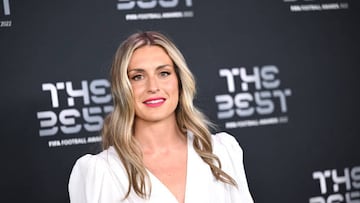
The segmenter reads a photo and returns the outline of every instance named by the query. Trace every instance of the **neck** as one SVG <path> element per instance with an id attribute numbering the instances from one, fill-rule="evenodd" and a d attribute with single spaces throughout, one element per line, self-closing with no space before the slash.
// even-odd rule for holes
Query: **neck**
<path id="1" fill-rule="evenodd" d="M 177 125 L 175 118 L 171 119 L 168 119 L 164 121 L 158 122 L 151 122 L 135 119 L 135 131 L 134 135 L 140 144 L 143 150 L 159 150 L 163 149 L 170 148 L 178 144 L 186 143 L 186 138 Z"/>

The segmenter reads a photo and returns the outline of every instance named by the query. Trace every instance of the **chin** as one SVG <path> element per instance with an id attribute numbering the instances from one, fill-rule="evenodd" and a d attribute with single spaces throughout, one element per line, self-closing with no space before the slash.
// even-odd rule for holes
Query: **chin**
<path id="1" fill-rule="evenodd" d="M 151 113 L 150 115 L 152 116 L 136 116 L 136 119 L 141 120 L 147 122 L 154 122 L 152 123 L 164 121 L 171 119 L 172 118 L 176 119 L 175 118 L 175 114 L 165 115 L 160 115 L 156 113 Z"/>

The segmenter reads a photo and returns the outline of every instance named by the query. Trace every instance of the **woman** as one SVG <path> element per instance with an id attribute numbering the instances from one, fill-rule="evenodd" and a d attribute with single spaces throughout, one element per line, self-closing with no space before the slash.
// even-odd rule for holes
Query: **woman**
<path id="1" fill-rule="evenodd" d="M 114 104 L 114 111 L 106 118 L 103 129 L 103 145 L 104 151 L 96 155 L 85 155 L 76 162 L 69 180 L 69 191 L 71 202 L 164 202 L 168 203 L 199 202 L 237 202 L 244 203 L 253 202 L 247 184 L 242 161 L 242 151 L 237 142 L 232 136 L 225 133 L 211 134 L 209 130 L 210 123 L 206 120 L 204 115 L 192 104 L 195 93 L 195 81 L 181 53 L 171 41 L 160 33 L 150 31 L 133 34 L 121 44 L 114 57 L 111 72 L 111 81 Z"/>

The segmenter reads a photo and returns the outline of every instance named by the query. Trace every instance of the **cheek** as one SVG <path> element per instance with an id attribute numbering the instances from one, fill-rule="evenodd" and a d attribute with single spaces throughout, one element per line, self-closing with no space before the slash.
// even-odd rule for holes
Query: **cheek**
<path id="1" fill-rule="evenodd" d="M 132 85 L 132 90 L 134 94 L 135 99 L 139 97 L 142 93 L 143 92 L 145 87 L 144 86 L 144 85 L 137 84 L 133 85 L 135 84 Z"/>
<path id="2" fill-rule="evenodd" d="M 179 95 L 179 89 L 178 85 L 179 87 L 178 82 L 179 81 L 175 80 L 169 85 L 168 84 L 169 90 L 170 91 L 174 94 Z"/>

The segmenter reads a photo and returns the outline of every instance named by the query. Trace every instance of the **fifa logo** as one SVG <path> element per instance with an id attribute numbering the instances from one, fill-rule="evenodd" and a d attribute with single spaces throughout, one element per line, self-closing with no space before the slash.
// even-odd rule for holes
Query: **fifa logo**
<path id="1" fill-rule="evenodd" d="M 281 81 L 278 77 L 280 71 L 278 67 L 274 65 L 264 65 L 262 66 L 255 66 L 252 68 L 241 67 L 223 68 L 219 70 L 219 77 L 223 79 L 226 84 L 227 92 L 221 94 L 215 95 L 215 101 L 218 107 L 218 111 L 217 115 L 218 119 L 225 120 L 225 128 L 229 129 L 232 128 L 279 124 L 288 122 L 288 118 L 286 114 L 288 110 L 287 100 L 292 94 L 292 90 L 288 88 L 282 89 Z"/>
<path id="2" fill-rule="evenodd" d="M 45 111 L 37 112 L 37 118 L 40 123 L 40 127 L 39 134 L 41 137 L 46 136 L 54 136 L 60 131 L 64 134 L 74 134 L 83 130 L 87 132 L 96 132 L 102 129 L 103 121 L 103 117 L 112 111 L 113 107 L 111 104 L 112 97 L 110 93 L 110 83 L 105 79 L 96 79 L 91 81 L 87 81 L 85 80 L 81 81 L 81 87 L 77 89 L 74 88 L 73 82 L 69 81 L 65 82 L 47 83 L 42 84 L 42 91 L 48 93 L 51 104 L 51 108 Z"/>
<path id="3" fill-rule="evenodd" d="M 219 72 L 219 76 L 225 79 L 227 86 L 228 94 L 215 95 L 215 100 L 218 105 L 218 119 L 228 119 L 233 118 L 235 114 L 239 117 L 248 117 L 256 114 L 261 115 L 268 115 L 274 113 L 277 107 L 283 113 L 287 113 L 287 99 L 291 94 L 291 89 L 280 89 L 280 79 L 276 78 L 279 71 L 278 67 L 273 65 L 267 65 L 260 67 L 254 67 L 252 70 L 253 74 L 249 73 L 245 67 L 240 68 L 220 69 Z M 249 89 L 252 82 L 255 91 Z"/>

